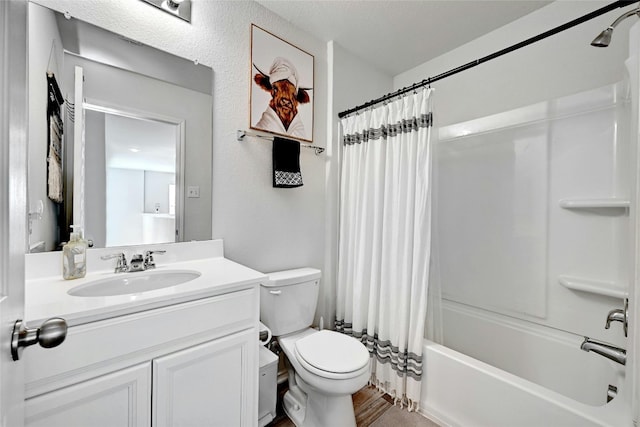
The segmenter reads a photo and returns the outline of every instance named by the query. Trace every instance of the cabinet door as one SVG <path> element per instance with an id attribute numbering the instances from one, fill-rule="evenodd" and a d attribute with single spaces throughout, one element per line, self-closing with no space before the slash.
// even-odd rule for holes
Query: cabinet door
<path id="1" fill-rule="evenodd" d="M 153 395 L 152 426 L 157 427 L 179 426 L 183 427 L 220 426 L 254 426 L 257 422 L 257 383 L 258 379 L 257 340 L 257 333 L 255 329 L 251 329 L 198 345 L 154 360 L 153 365 Z"/>
<path id="2" fill-rule="evenodd" d="M 150 415 L 151 363 L 146 363 L 89 380 L 26 400 L 25 407 L 25 425 L 29 427 L 98 427 L 131 426 L 142 427 L 150 425 Z"/>

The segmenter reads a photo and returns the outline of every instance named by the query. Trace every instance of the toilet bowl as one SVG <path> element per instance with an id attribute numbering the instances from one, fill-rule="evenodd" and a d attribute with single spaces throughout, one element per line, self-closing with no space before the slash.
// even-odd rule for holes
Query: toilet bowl
<path id="1" fill-rule="evenodd" d="M 341 333 L 325 330 L 319 331 L 310 328 L 314 318 L 317 302 L 320 271 L 311 267 L 268 274 L 269 279 L 261 285 L 260 320 L 271 329 L 288 361 L 289 379 L 289 388 L 283 399 L 283 406 L 286 414 L 297 427 L 356 427 L 351 395 L 367 384 L 370 374 L 369 352 L 361 342 Z"/>
<path id="2" fill-rule="evenodd" d="M 289 377 L 289 390 L 285 396 L 283 404 L 285 412 L 297 426 L 342 426 L 356 426 L 351 395 L 366 385 L 369 379 L 369 353 L 359 341 L 345 335 L 327 330 L 319 331 L 307 329 L 278 339 L 278 341 L 292 368 Z"/>

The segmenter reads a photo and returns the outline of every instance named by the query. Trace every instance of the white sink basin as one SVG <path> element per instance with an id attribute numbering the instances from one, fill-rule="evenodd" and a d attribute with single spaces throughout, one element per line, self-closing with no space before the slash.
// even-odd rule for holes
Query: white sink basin
<path id="1" fill-rule="evenodd" d="M 150 271 L 130 273 L 120 273 L 116 276 L 97 280 L 74 287 L 67 292 L 69 295 L 85 297 L 97 297 L 123 295 L 132 294 L 155 290 L 178 285 L 192 280 L 197 278 L 201 275 L 199 272 L 190 270 L 169 270 L 165 271 Z"/>

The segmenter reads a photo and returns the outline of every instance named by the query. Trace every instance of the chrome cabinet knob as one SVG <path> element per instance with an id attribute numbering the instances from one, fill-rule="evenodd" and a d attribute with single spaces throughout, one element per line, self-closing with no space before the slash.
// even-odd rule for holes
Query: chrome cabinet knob
<path id="1" fill-rule="evenodd" d="M 38 328 L 29 328 L 24 324 L 22 320 L 17 320 L 14 325 L 11 343 L 11 353 L 14 361 L 19 360 L 22 347 L 23 348 L 37 343 L 44 348 L 50 348 L 58 346 L 65 340 L 68 327 L 66 321 L 61 318 L 52 318 L 47 320 Z"/>

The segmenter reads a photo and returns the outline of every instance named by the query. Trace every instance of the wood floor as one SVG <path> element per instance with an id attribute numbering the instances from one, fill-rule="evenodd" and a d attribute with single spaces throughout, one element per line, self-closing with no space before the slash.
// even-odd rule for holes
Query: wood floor
<path id="1" fill-rule="evenodd" d="M 440 427 L 436 424 L 417 413 L 410 413 L 403 409 L 394 406 L 391 398 L 387 395 L 378 391 L 374 386 L 368 386 L 353 395 L 354 410 L 356 418 L 356 423 L 358 427 L 400 427 Z M 278 388 L 279 395 L 277 409 L 277 417 L 266 427 L 296 427 L 284 413 L 281 406 L 282 398 L 287 389 L 286 383 Z"/>

